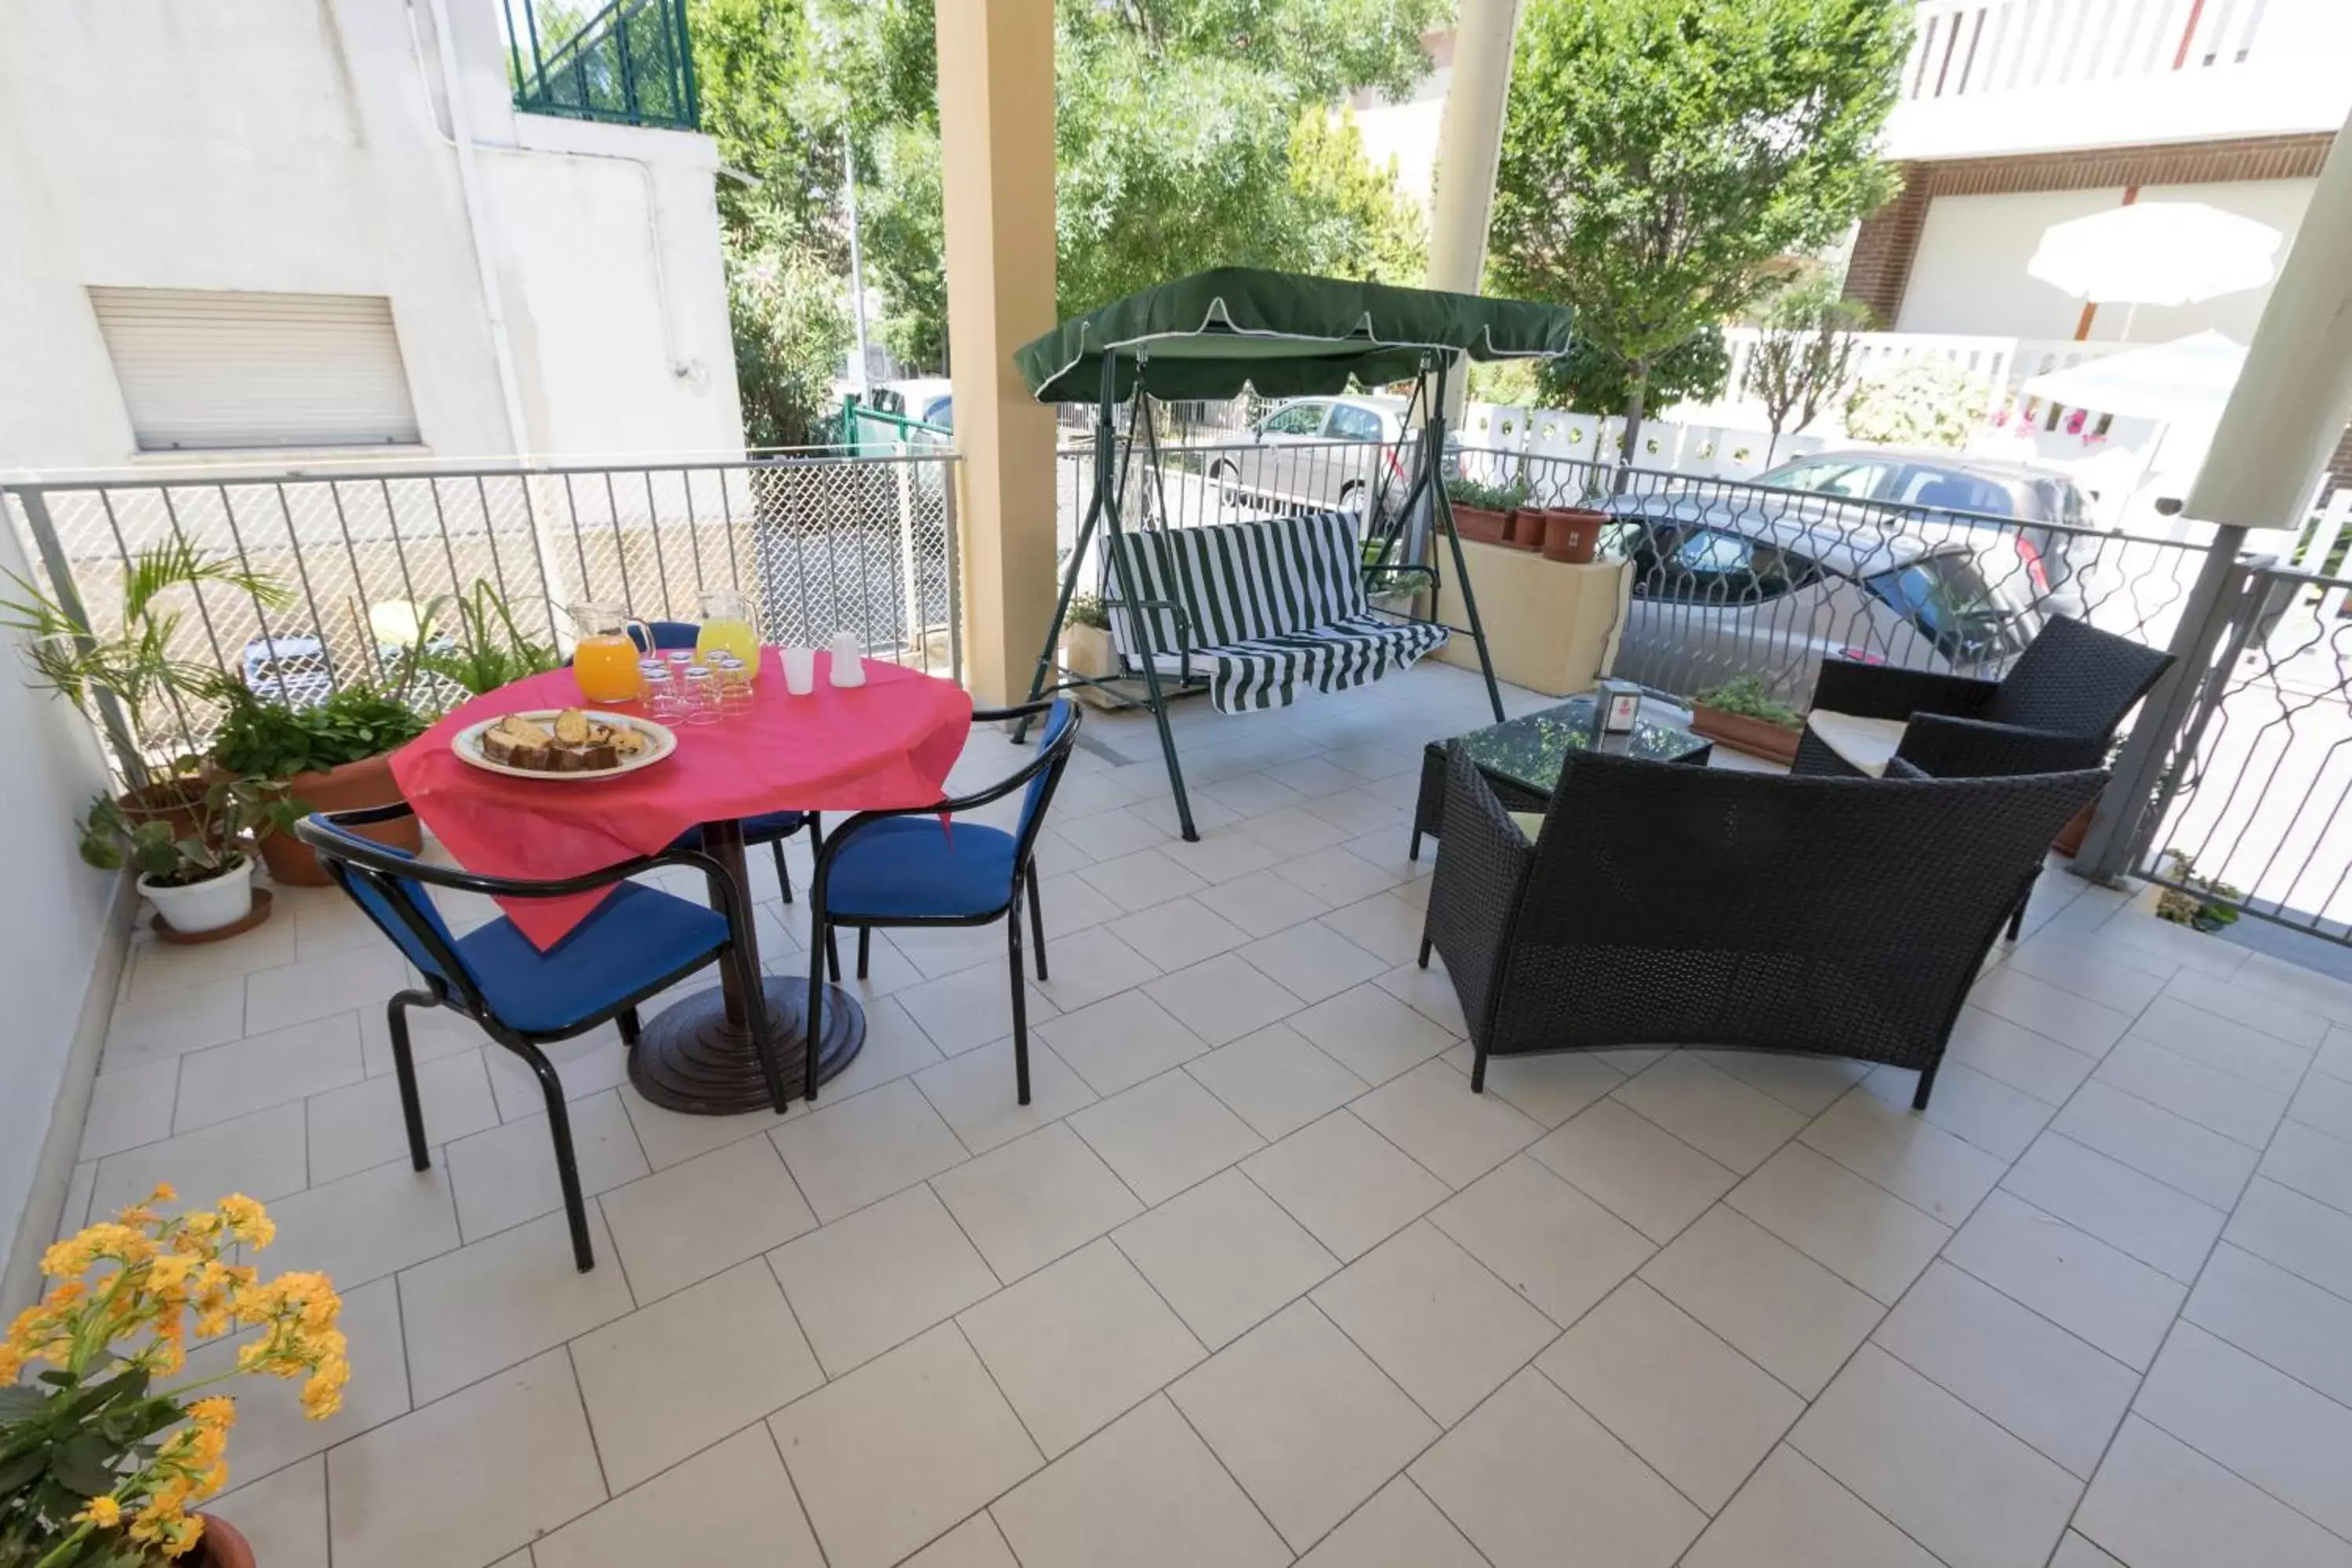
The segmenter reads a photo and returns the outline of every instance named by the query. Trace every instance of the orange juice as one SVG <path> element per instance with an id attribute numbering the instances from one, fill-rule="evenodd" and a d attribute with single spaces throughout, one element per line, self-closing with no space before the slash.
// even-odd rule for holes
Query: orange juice
<path id="1" fill-rule="evenodd" d="M 755 633 L 746 618 L 708 618 L 701 623 L 697 642 L 698 658 L 705 660 L 715 652 L 729 652 L 742 661 L 747 670 L 755 678 L 759 664 L 760 647 Z"/>
<path id="2" fill-rule="evenodd" d="M 579 637 L 575 647 L 574 672 L 583 698 L 591 703 L 617 703 L 634 700 L 639 696 L 641 685 L 637 665 L 640 656 L 635 644 L 622 633 L 600 633 Z"/>

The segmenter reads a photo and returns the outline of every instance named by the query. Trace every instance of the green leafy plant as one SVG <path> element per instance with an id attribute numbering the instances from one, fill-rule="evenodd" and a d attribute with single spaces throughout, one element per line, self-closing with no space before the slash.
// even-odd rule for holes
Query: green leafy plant
<path id="1" fill-rule="evenodd" d="M 289 778 L 374 757 L 405 743 L 426 729 L 428 721 L 399 696 L 364 684 L 342 688 L 317 704 L 298 709 L 237 685 L 232 688 L 230 710 L 215 735 L 211 755 L 223 768 L 246 776 Z"/>
<path id="2" fill-rule="evenodd" d="M 199 759 L 182 759 L 179 787 L 154 788 L 123 796 L 95 796 L 78 826 L 81 858 L 95 868 L 111 871 L 128 866 L 160 886 L 184 887 L 209 880 L 234 870 L 243 858 L 245 837 L 250 832 L 283 831 L 299 812 L 286 797 L 282 781 L 217 774 L 200 780 L 187 777 Z"/>
<path id="3" fill-rule="evenodd" d="M 1072 598 L 1066 619 L 1067 625 L 1086 626 L 1108 632 L 1110 628 L 1109 617 L 1099 597 L 1094 595 L 1077 595 Z"/>
<path id="4" fill-rule="evenodd" d="M 2165 889 L 2159 895 L 2156 911 L 2159 919 L 2210 933 L 2238 921 L 2246 894 L 2235 886 L 2197 873 L 2192 857 L 2182 851 L 2168 848 L 2164 852 L 2182 887 Z"/>
<path id="5" fill-rule="evenodd" d="M 192 597 L 209 584 L 243 595 L 265 610 L 290 605 L 291 594 L 273 579 L 224 561 L 204 559 L 190 544 L 177 542 L 132 555 L 123 572 L 116 631 L 101 635 L 86 614 L 26 579 L 7 573 L 16 596 L 0 600 L 0 627 L 26 637 L 25 658 L 36 685 L 88 710 L 98 699 L 110 699 L 135 728 L 152 701 L 215 695 L 222 677 L 212 665 L 184 658 L 176 652 L 185 618 L 173 592 L 184 589 Z"/>
<path id="6" fill-rule="evenodd" d="M 1731 318 L 1774 286 L 1786 256 L 1822 249 L 1896 191 L 1896 175 L 1878 155 L 1881 131 L 1896 100 L 1916 7 L 1907 0 L 1529 0 L 1518 25 L 1491 229 L 1489 282 L 1498 293 L 1573 304 L 1578 333 L 1624 366 L 1624 451 L 1639 451 L 1639 429 L 1665 356 L 1706 327 Z"/>
<path id="7" fill-rule="evenodd" d="M 1530 496 L 1530 487 L 1523 475 L 1496 485 L 1456 475 L 1444 480 L 1447 499 L 1455 505 L 1497 511 L 1509 511 L 1526 504 Z"/>
<path id="8" fill-rule="evenodd" d="M 1867 308 L 1842 299 L 1825 273 L 1816 273 L 1797 281 L 1766 301 L 1760 314 L 1760 333 L 1750 358 L 1748 376 L 1765 409 L 1771 434 L 1766 459 L 1769 464 L 1784 430 L 1803 430 L 1847 384 L 1858 334 L 1867 321 Z"/>
<path id="9" fill-rule="evenodd" d="M 1986 416 L 1988 390 L 1954 362 L 1938 356 L 1924 356 L 1897 363 L 1857 380 L 1844 410 L 1847 434 L 1858 441 L 1959 448 Z"/>
<path id="10" fill-rule="evenodd" d="M 425 606 L 411 653 L 415 668 L 449 680 L 478 696 L 524 678 L 561 667 L 563 658 L 552 645 L 538 642 L 524 634 L 508 602 L 488 581 L 478 578 L 467 594 L 437 596 Z M 457 630 L 453 643 L 436 637 L 432 626 L 446 612 L 454 616 Z"/>
<path id="11" fill-rule="evenodd" d="M 1770 696 L 1760 676 L 1744 675 L 1724 682 L 1694 697 L 1693 702 L 1727 714 L 1748 718 L 1790 731 L 1802 730 L 1803 715 L 1790 705 Z"/>

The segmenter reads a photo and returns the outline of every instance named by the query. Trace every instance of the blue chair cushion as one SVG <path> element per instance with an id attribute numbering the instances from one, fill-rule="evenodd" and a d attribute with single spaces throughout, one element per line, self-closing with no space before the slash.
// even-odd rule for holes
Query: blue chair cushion
<path id="1" fill-rule="evenodd" d="M 866 919 L 945 919 L 984 916 L 1005 910 L 1012 899 L 1015 840 L 1004 831 L 969 821 L 956 821 L 950 833 L 933 816 L 887 818 L 860 828 L 835 850 L 824 896 L 827 916 L 851 921 Z"/>
<path id="2" fill-rule="evenodd" d="M 709 954 L 727 942 L 730 929 L 723 915 L 690 901 L 635 883 L 622 883 L 553 948 L 542 952 L 502 917 L 457 939 L 457 951 L 495 1016 L 510 1027 L 530 1034 L 560 1034 Z"/>
<path id="3" fill-rule="evenodd" d="M 806 825 L 807 815 L 797 811 L 779 811 L 740 819 L 746 843 L 762 843 L 789 837 Z M 671 843 L 670 849 L 699 850 L 704 847 L 701 826 L 688 829 Z"/>

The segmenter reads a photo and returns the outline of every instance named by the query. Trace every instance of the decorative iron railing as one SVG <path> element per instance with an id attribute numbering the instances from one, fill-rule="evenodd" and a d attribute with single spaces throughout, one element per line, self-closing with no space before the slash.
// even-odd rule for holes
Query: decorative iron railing
<path id="1" fill-rule="evenodd" d="M 527 112 L 689 131 L 698 129 L 698 106 L 684 0 L 616 0 L 581 21 L 556 5 L 541 14 L 541 0 L 504 0 L 515 107 Z"/>

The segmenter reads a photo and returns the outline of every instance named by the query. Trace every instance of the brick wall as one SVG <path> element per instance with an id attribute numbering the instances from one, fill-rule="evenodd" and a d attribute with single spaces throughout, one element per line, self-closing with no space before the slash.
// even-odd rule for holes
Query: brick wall
<path id="1" fill-rule="evenodd" d="M 1895 325 L 1929 205 L 1937 196 L 2178 184 L 2311 177 L 2317 175 L 2334 137 L 2326 133 L 2111 148 L 2051 153 L 1917 163 L 1904 165 L 1901 193 L 1861 225 L 1848 273 L 1845 295 L 1871 307 L 1884 328 Z"/>

